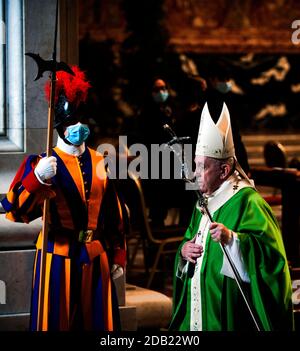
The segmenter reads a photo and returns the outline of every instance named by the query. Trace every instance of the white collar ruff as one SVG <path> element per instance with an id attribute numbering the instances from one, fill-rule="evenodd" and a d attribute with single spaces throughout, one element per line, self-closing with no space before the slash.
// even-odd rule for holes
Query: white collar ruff
<path id="1" fill-rule="evenodd" d="M 70 155 L 77 156 L 79 156 L 83 154 L 85 150 L 85 143 L 82 144 L 78 146 L 72 145 L 70 145 L 64 142 L 64 140 L 58 136 L 57 145 L 58 148 L 64 152 Z"/>

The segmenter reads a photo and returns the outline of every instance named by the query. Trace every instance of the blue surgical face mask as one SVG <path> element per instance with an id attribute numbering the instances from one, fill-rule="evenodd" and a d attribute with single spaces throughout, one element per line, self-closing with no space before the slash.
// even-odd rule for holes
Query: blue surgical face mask
<path id="1" fill-rule="evenodd" d="M 66 128 L 65 139 L 75 146 L 80 146 L 88 137 L 90 133 L 89 127 L 86 125 L 79 123 L 69 126 Z"/>
<path id="2" fill-rule="evenodd" d="M 156 103 L 163 103 L 168 99 L 169 95 L 168 91 L 160 91 L 158 92 L 153 94 L 153 98 Z"/>
<path id="3" fill-rule="evenodd" d="M 217 90 L 222 93 L 225 94 L 231 91 L 232 87 L 232 84 L 229 82 L 217 82 L 216 87 Z"/>

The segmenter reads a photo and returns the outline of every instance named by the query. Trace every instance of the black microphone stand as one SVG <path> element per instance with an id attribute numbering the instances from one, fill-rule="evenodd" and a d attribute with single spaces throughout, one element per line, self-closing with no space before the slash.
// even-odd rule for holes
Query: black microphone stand
<path id="1" fill-rule="evenodd" d="M 181 171 L 182 179 L 187 183 L 192 185 L 197 197 L 199 205 L 212 224 L 214 222 L 210 212 L 208 208 L 206 199 L 200 190 L 196 185 L 195 181 L 189 179 L 187 175 L 188 171 L 187 166 L 185 162 L 184 147 L 184 141 L 187 141 L 191 139 L 190 137 L 177 137 L 176 133 L 172 129 L 168 124 L 164 124 L 163 129 L 168 132 L 172 139 L 166 144 L 170 147 L 177 157 L 180 157 L 180 153 L 174 149 L 173 145 L 177 143 L 182 145 L 183 149 L 181 155 Z M 221 242 L 219 242 L 221 249 L 227 260 L 232 271 L 235 280 L 249 312 L 257 330 L 258 331 L 262 331 L 261 324 L 252 306 L 248 296 L 243 286 L 244 284 L 236 267 L 226 247 L 226 245 Z"/>

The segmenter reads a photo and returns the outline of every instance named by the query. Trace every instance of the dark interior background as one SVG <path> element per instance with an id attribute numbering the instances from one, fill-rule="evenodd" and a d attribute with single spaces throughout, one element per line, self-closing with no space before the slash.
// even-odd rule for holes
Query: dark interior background
<path id="1" fill-rule="evenodd" d="M 116 0 L 112 1 L 102 0 L 80 1 L 80 66 L 86 70 L 93 87 L 87 107 L 86 115 L 91 126 L 93 137 L 90 142 L 97 145 L 99 138 L 123 135 L 135 135 L 139 111 L 153 77 L 160 76 L 166 79 L 169 84 L 173 100 L 176 101 L 177 116 L 184 119 L 187 108 L 199 87 L 191 76 L 195 71 L 203 77 L 212 59 L 216 59 L 225 63 L 230 70 L 236 87 L 230 94 L 230 98 L 238 112 L 241 133 L 293 132 L 300 129 L 299 114 L 300 80 L 299 47 L 291 42 L 293 30 L 290 26 L 300 12 L 300 6 L 294 1 L 220 1 L 211 2 L 204 0 L 166 0 L 162 1 Z"/>

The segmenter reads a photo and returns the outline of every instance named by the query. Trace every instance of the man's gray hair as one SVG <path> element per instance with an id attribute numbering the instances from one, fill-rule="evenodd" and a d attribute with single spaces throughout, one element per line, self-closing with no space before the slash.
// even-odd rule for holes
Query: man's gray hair
<path id="1" fill-rule="evenodd" d="M 236 165 L 236 161 L 235 157 L 231 156 L 230 157 L 223 159 L 212 158 L 218 163 L 219 163 L 220 167 L 223 164 L 227 164 L 230 166 L 231 172 L 230 170 L 230 175 L 234 173 Z"/>

